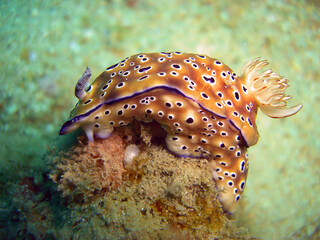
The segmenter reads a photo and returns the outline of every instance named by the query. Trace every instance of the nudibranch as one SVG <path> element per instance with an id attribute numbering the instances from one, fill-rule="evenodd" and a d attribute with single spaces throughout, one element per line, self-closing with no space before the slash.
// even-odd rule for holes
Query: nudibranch
<path id="1" fill-rule="evenodd" d="M 159 53 L 142 53 L 127 58 L 109 67 L 103 72 L 89 85 L 91 71 L 88 67 L 76 85 L 75 94 L 79 101 L 71 112 L 68 120 L 61 128 L 60 135 L 67 134 L 81 127 L 91 142 L 96 138 L 108 138 L 115 128 L 128 125 L 134 120 L 142 122 L 157 121 L 167 133 L 165 141 L 168 149 L 175 155 L 183 157 L 196 157 L 207 158 L 214 161 L 213 178 L 221 191 L 218 198 L 227 212 L 234 212 L 245 187 L 249 164 L 248 161 L 247 148 L 256 144 L 259 136 L 256 124 L 256 118 L 258 106 L 266 115 L 275 118 L 282 118 L 290 116 L 296 113 L 302 108 L 302 104 L 286 108 L 286 101 L 292 98 L 284 93 L 289 84 L 287 79 L 270 70 L 262 71 L 269 63 L 265 60 L 256 59 L 245 64 L 239 76 L 226 65 L 217 59 L 202 55 L 177 52 L 163 52 Z"/>

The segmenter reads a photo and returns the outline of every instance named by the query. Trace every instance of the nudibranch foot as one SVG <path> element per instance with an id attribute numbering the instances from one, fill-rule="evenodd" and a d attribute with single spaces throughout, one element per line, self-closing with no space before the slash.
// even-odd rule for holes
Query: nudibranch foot
<path id="1" fill-rule="evenodd" d="M 224 209 L 230 213 L 235 212 L 237 205 L 236 203 L 239 201 L 244 190 L 249 167 L 249 163 L 247 151 L 246 147 L 241 147 L 237 146 L 237 147 L 233 152 L 227 151 L 224 152 L 222 157 L 215 160 L 217 164 L 213 177 L 219 189 L 223 190 L 219 195 L 219 200 L 223 205 Z"/>
<path id="2" fill-rule="evenodd" d="M 84 126 L 83 129 L 86 134 L 87 137 L 89 141 L 94 142 L 94 137 L 100 138 L 101 139 L 105 139 L 109 137 L 113 131 L 113 129 L 107 128 L 103 128 L 95 129 L 98 127 L 94 126 L 88 125 L 86 126 Z"/>
<path id="3" fill-rule="evenodd" d="M 113 130 L 137 122 L 145 123 L 156 122 L 166 131 L 166 143 L 168 150 L 180 157 L 203 157 L 215 162 L 216 167 L 212 177 L 222 191 L 219 196 L 222 205 L 229 213 L 234 211 L 244 189 L 248 170 L 247 148 L 257 143 L 259 135 L 256 124 L 257 111 L 259 107 L 268 116 L 277 118 L 290 116 L 298 112 L 302 108 L 301 104 L 286 109 L 287 102 L 291 97 L 285 95 L 285 91 L 288 86 L 288 80 L 270 70 L 259 72 L 268 65 L 268 61 L 258 58 L 245 64 L 240 77 L 226 65 L 217 59 L 203 55 L 174 52 L 142 53 L 127 58 L 109 67 L 98 76 L 87 89 L 92 71 L 88 68 L 78 82 L 74 93 L 79 100 L 68 120 L 62 127 L 60 131 L 61 135 L 69 133 L 81 127 L 85 132 L 89 140 L 93 141 L 94 137 L 103 138 L 109 137 Z"/>

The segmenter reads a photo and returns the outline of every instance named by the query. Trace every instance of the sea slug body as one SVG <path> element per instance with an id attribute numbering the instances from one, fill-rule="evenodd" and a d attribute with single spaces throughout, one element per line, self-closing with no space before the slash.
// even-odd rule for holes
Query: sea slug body
<path id="1" fill-rule="evenodd" d="M 86 88 L 91 72 L 88 68 L 76 86 L 76 95 L 79 101 L 72 111 L 68 120 L 62 127 L 60 131 L 61 135 L 67 134 L 81 127 L 85 132 L 89 140 L 93 141 L 94 137 L 103 138 L 109 137 L 115 127 L 120 127 L 128 125 L 134 120 L 141 122 L 157 121 L 167 133 L 166 144 L 169 150 L 177 156 L 186 157 L 199 157 L 211 159 L 217 163 L 213 177 L 219 188 L 223 190 L 220 194 L 219 198 L 224 208 L 229 212 L 234 212 L 244 190 L 249 166 L 247 148 L 257 143 L 259 135 L 256 124 L 256 118 L 258 106 L 268 117 L 281 118 L 293 115 L 301 109 L 301 104 L 286 108 L 286 101 L 291 98 L 285 95 L 288 80 L 270 70 L 260 71 L 268 65 L 266 60 L 255 59 L 244 65 L 240 76 L 219 60 L 203 55 L 174 52 L 162 52 L 160 53 L 142 53 L 127 58 L 109 67 Z"/>

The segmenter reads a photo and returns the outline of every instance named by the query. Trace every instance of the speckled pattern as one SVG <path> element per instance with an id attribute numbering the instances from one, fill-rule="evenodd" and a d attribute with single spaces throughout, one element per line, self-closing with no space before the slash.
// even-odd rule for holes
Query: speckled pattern
<path id="1" fill-rule="evenodd" d="M 139 54 L 126 58 L 120 62 L 109 67 L 90 85 L 89 80 L 92 72 L 88 67 L 77 83 L 75 89 L 75 94 L 79 101 L 71 112 L 69 119 L 61 128 L 60 135 L 71 132 L 80 127 L 84 130 L 89 140 L 93 142 L 94 137 L 103 138 L 109 137 L 115 127 L 120 127 L 128 125 L 134 120 L 141 122 L 157 121 L 167 131 L 166 144 L 169 150 L 180 157 L 202 157 L 213 159 L 217 166 L 213 171 L 213 177 L 222 191 L 219 199 L 227 212 L 234 212 L 245 186 L 249 166 L 247 148 L 257 143 L 258 133 L 255 121 L 258 107 L 271 117 L 285 117 L 293 115 L 301 109 L 302 105 L 286 108 L 286 100 L 291 98 L 284 93 L 288 85 L 288 80 L 270 70 L 259 72 L 269 63 L 256 59 L 245 64 L 240 77 L 221 61 L 204 55 L 175 52 L 161 52 L 159 53 Z"/>

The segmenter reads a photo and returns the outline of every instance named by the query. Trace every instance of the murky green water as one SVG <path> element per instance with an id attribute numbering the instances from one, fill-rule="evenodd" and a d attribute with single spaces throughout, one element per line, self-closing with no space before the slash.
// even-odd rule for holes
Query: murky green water
<path id="1" fill-rule="evenodd" d="M 128 56 L 141 52 L 174 51 L 201 53 L 220 59 L 237 72 L 245 62 L 259 56 L 268 60 L 272 69 L 290 80 L 289 94 L 293 96 L 292 104 L 303 103 L 304 107 L 297 115 L 286 119 L 271 119 L 259 113 L 257 121 L 260 137 L 258 144 L 249 150 L 250 168 L 247 185 L 241 204 L 241 208 L 236 215 L 241 225 L 247 227 L 252 235 L 264 239 L 308 239 L 319 224 L 320 206 L 320 165 L 320 131 L 318 126 L 320 82 L 319 66 L 320 24 L 319 3 L 315 1 L 214 1 L 207 0 L 193 1 L 166 0 L 158 1 L 126 0 L 122 1 L 1 1 L 0 6 L 0 60 L 1 64 L 0 83 L 0 151 L 1 155 L 0 168 L 1 203 L 0 210 L 0 234 L 9 239 L 55 238 L 62 232 L 64 219 L 52 219 L 65 214 L 46 216 L 45 209 L 57 206 L 58 199 L 50 199 L 50 192 L 53 187 L 46 176 L 52 166 L 44 159 L 48 148 L 61 147 L 68 142 L 58 137 L 59 129 L 75 102 L 73 94 L 74 85 L 88 64 L 96 77 L 108 66 Z M 49 204 L 41 209 L 41 214 L 34 210 L 33 199 L 24 188 L 32 192 L 45 192 L 39 198 Z M 47 222 L 56 223 L 54 230 Z"/>

